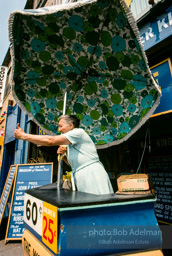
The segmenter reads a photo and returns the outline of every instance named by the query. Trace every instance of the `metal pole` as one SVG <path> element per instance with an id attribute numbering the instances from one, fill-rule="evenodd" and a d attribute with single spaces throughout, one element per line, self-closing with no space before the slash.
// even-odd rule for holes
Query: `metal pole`
<path id="1" fill-rule="evenodd" d="M 67 101 L 67 92 L 65 92 L 64 98 L 63 111 L 63 115 L 67 114 L 66 113 L 66 107 L 67 103 L 66 105 Z"/>
<path id="2" fill-rule="evenodd" d="M 59 189 L 61 188 L 62 180 L 62 173 L 63 167 L 62 169 L 63 165 L 63 161 L 61 160 L 59 160 L 58 165 L 57 181 L 57 188 Z M 64 98 L 63 111 L 63 115 L 67 114 L 66 113 L 66 108 L 67 96 L 67 92 L 65 92 Z"/>

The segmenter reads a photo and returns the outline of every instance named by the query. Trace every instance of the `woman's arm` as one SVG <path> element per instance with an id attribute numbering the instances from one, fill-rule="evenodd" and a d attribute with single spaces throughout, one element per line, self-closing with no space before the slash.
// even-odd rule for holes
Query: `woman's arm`
<path id="1" fill-rule="evenodd" d="M 17 129 L 14 130 L 14 137 L 17 139 L 19 139 L 27 141 L 38 145 L 45 146 L 65 145 L 69 145 L 70 143 L 71 142 L 64 137 L 66 136 L 60 135 L 56 136 L 42 135 L 34 135 L 25 133 L 18 123 L 17 125 Z"/>

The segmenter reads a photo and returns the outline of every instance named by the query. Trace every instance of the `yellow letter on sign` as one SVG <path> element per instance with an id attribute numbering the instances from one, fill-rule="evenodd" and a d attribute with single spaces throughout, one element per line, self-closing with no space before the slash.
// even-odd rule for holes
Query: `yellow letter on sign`
<path id="1" fill-rule="evenodd" d="M 132 0 L 125 0 L 128 5 L 129 7 Z"/>

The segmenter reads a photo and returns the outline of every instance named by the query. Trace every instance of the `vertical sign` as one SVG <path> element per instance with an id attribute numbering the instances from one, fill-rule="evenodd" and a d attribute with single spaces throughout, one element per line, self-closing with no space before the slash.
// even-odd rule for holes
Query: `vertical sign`
<path id="1" fill-rule="evenodd" d="M 159 221 L 165 223 L 172 224 L 172 156 L 168 156 L 158 157 L 159 156 L 155 157 L 146 158 L 145 161 L 146 172 L 148 172 L 152 178 L 153 184 L 154 184 L 155 192 L 157 199 L 155 205 L 155 213 L 158 220 Z"/>
<path id="2" fill-rule="evenodd" d="M 10 168 L 4 187 L 0 201 L 0 225 L 5 211 L 5 210 L 8 200 L 10 193 L 14 178 L 16 169 L 16 165 L 12 165 L 11 167 L 10 165 Z"/>
<path id="3" fill-rule="evenodd" d="M 22 239 L 22 237 L 24 230 L 23 220 L 24 214 L 24 198 L 25 190 L 31 189 L 40 186 L 44 185 L 49 184 L 52 182 L 52 177 L 53 163 L 46 163 L 48 164 L 42 163 L 43 164 L 37 164 L 17 165 L 17 172 L 15 182 L 14 182 L 12 198 L 11 203 L 11 207 L 8 222 L 5 240 L 5 244 L 7 240 L 17 240 Z"/>
<path id="4" fill-rule="evenodd" d="M 5 88 L 6 80 L 7 76 L 7 72 L 8 68 L 3 66 L 0 66 L 0 107 L 2 107 L 3 100 Z"/>
<path id="5" fill-rule="evenodd" d="M 162 62 L 152 67 L 151 66 L 151 71 L 156 81 L 159 85 L 161 89 L 162 97 L 161 95 L 160 103 L 156 109 L 153 115 L 158 115 L 168 111 L 168 112 L 172 112 L 172 71 L 172 66 L 170 58 L 168 58 Z"/>

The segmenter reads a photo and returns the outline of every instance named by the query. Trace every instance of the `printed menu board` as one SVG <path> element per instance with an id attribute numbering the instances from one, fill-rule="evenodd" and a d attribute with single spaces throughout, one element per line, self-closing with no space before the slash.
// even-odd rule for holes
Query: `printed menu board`
<path id="1" fill-rule="evenodd" d="M 172 156 L 169 156 L 165 157 L 156 157 L 146 158 L 145 162 L 146 172 L 149 173 L 152 178 L 153 183 L 157 200 L 155 206 L 155 212 L 156 216 L 159 221 L 167 223 L 172 224 Z"/>
<path id="2" fill-rule="evenodd" d="M 24 230 L 23 220 L 24 212 L 24 198 L 25 190 L 31 189 L 40 186 L 52 183 L 53 163 L 38 163 L 40 164 L 35 164 L 17 165 L 17 171 L 14 183 L 11 204 L 10 212 L 8 222 L 5 240 L 5 244 L 8 240 L 14 240 L 22 239 L 22 237 Z"/>

